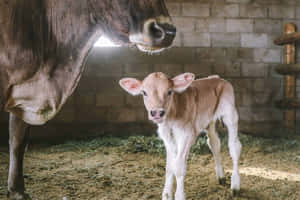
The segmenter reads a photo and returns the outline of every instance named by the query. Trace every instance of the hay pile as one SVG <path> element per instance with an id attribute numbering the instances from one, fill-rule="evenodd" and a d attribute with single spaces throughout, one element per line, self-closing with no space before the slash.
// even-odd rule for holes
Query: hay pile
<path id="1" fill-rule="evenodd" d="M 30 193 L 33 199 L 42 200 L 57 199 L 57 200 L 65 198 L 69 200 L 75 199 L 90 200 L 113 200 L 160 199 L 164 181 L 165 153 L 163 143 L 155 136 L 151 137 L 135 136 L 136 137 L 122 138 L 107 137 L 83 141 L 70 141 L 60 145 L 40 146 L 31 146 L 25 157 L 25 179 L 28 193 Z M 243 146 L 243 151 L 240 162 L 242 181 L 242 190 L 240 196 L 234 199 L 280 200 L 284 199 L 291 200 L 299 199 L 300 193 L 300 143 L 294 140 L 280 139 L 276 140 L 257 138 L 244 135 L 239 135 Z M 205 137 L 199 137 L 191 152 L 186 179 L 186 192 L 188 200 L 209 199 L 213 200 L 220 199 L 232 199 L 230 188 L 230 171 L 232 166 L 230 157 L 227 148 L 227 138 L 223 135 L 222 140 L 223 161 L 226 172 L 226 185 L 218 185 L 215 176 L 213 158 L 207 146 Z M 0 199 L 5 199 L 6 191 L 8 167 L 8 158 L 7 148 L 1 148 L 0 153 Z"/>

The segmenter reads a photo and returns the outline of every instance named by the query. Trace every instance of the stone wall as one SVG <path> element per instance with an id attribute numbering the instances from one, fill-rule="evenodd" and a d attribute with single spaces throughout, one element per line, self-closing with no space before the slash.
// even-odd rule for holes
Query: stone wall
<path id="1" fill-rule="evenodd" d="M 300 0 L 168 0 L 167 3 L 171 14 L 178 29 L 178 34 L 173 48 L 168 50 L 160 55 L 150 56 L 126 47 L 118 48 L 94 48 L 89 57 L 87 68 L 78 88 L 63 109 L 54 120 L 44 127 L 36 128 L 36 132 L 43 131 L 51 133 L 55 137 L 68 133 L 72 135 L 79 131 L 84 133 L 109 132 L 130 133 L 154 132 L 154 126 L 147 120 L 147 116 L 140 97 L 132 97 L 128 95 L 119 87 L 118 82 L 120 78 L 129 76 L 141 78 L 154 71 L 162 71 L 172 76 L 184 72 L 194 72 L 199 78 L 214 74 L 218 74 L 232 83 L 235 87 L 236 99 L 240 117 L 240 131 L 258 134 L 273 134 L 273 130 L 278 130 L 280 123 L 283 119 L 281 111 L 274 108 L 274 101 L 281 98 L 282 90 L 282 77 L 274 73 L 274 68 L 277 64 L 282 62 L 282 47 L 273 45 L 273 38 L 282 35 L 284 23 L 293 22 L 300 28 Z M 300 60 L 300 50 L 296 55 Z M 56 127 L 65 127 L 60 130 Z"/>

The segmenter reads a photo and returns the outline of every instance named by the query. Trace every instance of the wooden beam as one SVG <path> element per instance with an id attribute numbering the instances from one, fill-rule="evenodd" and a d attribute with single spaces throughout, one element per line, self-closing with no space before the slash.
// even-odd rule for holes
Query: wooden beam
<path id="1" fill-rule="evenodd" d="M 275 106 L 280 109 L 295 109 L 300 108 L 300 99 L 294 98 L 289 99 L 279 100 L 275 102 Z"/>
<path id="2" fill-rule="evenodd" d="M 300 40 L 300 32 L 297 32 L 293 33 L 287 34 L 281 37 L 275 39 L 274 42 L 277 45 L 284 45 L 296 42 L 298 40 Z"/>
<path id="3" fill-rule="evenodd" d="M 275 69 L 276 72 L 282 75 L 291 75 L 300 74 L 300 64 L 280 64 L 282 65 L 278 65 Z"/>

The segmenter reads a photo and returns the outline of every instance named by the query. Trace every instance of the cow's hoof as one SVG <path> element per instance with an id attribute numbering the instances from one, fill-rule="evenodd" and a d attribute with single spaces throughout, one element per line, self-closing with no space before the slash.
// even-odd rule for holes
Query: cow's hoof
<path id="1" fill-rule="evenodd" d="M 29 195 L 25 193 L 13 192 L 8 192 L 7 196 L 9 200 L 32 200 Z"/>
<path id="2" fill-rule="evenodd" d="M 218 182 L 220 185 L 225 185 L 226 183 L 226 179 L 224 178 L 220 178 L 219 177 Z"/>
<path id="3" fill-rule="evenodd" d="M 232 196 L 234 197 L 238 197 L 240 193 L 240 190 L 234 189 L 232 191 Z"/>

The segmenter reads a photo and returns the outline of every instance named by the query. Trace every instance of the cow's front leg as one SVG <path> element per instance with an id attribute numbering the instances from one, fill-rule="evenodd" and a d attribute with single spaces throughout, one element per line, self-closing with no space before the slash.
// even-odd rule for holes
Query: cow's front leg
<path id="1" fill-rule="evenodd" d="M 10 161 L 9 165 L 8 186 L 8 198 L 15 200 L 25 200 L 30 199 L 26 193 L 25 195 L 25 190 L 23 174 L 23 159 L 26 143 L 28 138 L 29 126 L 24 122 L 13 114 L 10 114 L 9 129 L 9 139 Z"/>
<path id="2" fill-rule="evenodd" d="M 175 196 L 175 200 L 185 200 L 184 185 L 184 179 L 186 174 L 187 162 L 187 161 L 191 146 L 194 144 L 195 140 L 194 134 L 190 133 L 183 133 L 176 139 L 177 147 L 177 154 L 173 164 L 173 168 L 176 179 L 177 185 Z"/>

